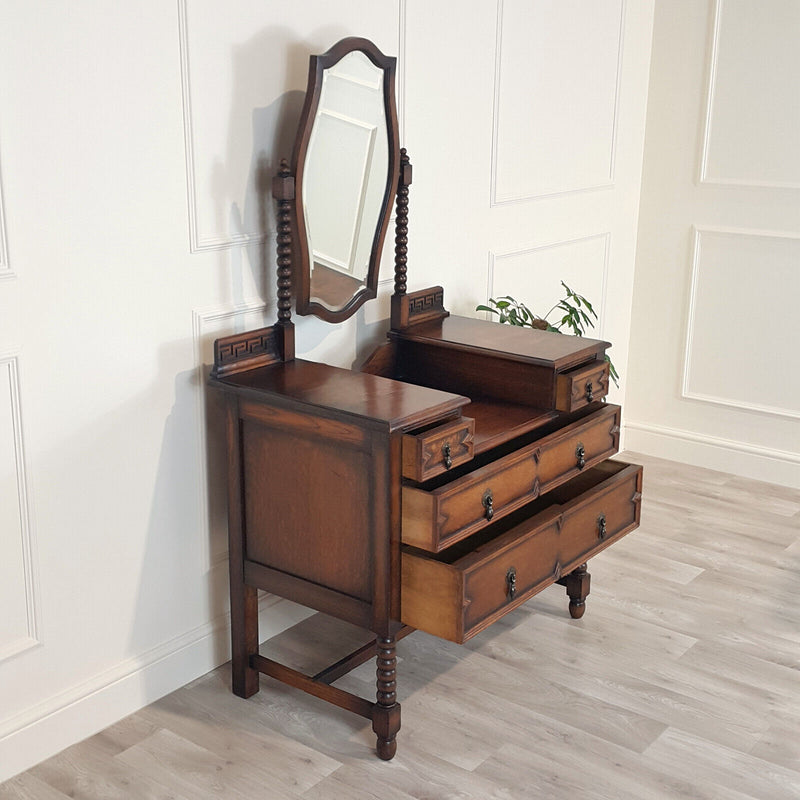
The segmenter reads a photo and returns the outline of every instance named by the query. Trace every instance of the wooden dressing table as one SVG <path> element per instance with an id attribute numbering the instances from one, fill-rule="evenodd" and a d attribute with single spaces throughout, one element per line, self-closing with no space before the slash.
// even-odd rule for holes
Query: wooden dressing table
<path id="1" fill-rule="evenodd" d="M 442 287 L 406 292 L 407 209 L 411 167 L 398 142 L 393 83 L 395 63 L 365 39 L 346 39 L 311 61 L 309 87 L 291 166 L 284 164 L 272 187 L 278 206 L 278 322 L 270 327 L 217 340 L 211 382 L 226 396 L 233 691 L 243 698 L 256 693 L 261 672 L 372 720 L 381 759 L 394 756 L 401 709 L 396 700 L 396 641 L 417 628 L 460 644 L 552 583 L 565 585 L 572 617 L 582 617 L 590 587 L 586 561 L 639 525 L 642 468 L 606 460 L 619 449 L 620 407 L 603 403 L 608 387 L 607 342 L 499 325 L 493 322 L 450 316 L 444 307 Z M 395 289 L 389 338 L 357 372 L 295 358 L 290 294 L 295 286 L 297 313 L 313 313 L 333 323 L 347 318 L 376 293 L 379 258 L 396 196 Z M 304 675 L 259 654 L 257 599 L 258 588 L 360 626 L 375 635 L 368 644 L 315 676 Z M 315 206 L 311 167 L 325 162 L 324 126 L 352 122 L 353 98 L 340 98 L 341 85 L 369 86 L 379 110 L 366 164 L 380 177 L 379 191 L 366 179 L 334 205 L 359 209 L 355 238 L 337 251 L 336 233 L 322 242 L 326 221 Z M 367 700 L 332 686 L 336 679 L 374 656 L 377 669 L 377 699 Z M 375 109 L 360 116 L 355 129 L 369 128 L 376 120 Z M 356 137 L 346 145 L 358 152 Z"/>

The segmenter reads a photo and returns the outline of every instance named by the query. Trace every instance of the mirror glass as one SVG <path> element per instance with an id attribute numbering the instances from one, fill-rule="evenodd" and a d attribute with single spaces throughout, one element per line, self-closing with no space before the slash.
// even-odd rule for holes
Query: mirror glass
<path id="1" fill-rule="evenodd" d="M 332 310 L 341 310 L 366 283 L 376 223 L 380 215 L 388 174 L 389 158 L 383 95 L 383 70 L 377 67 L 361 51 L 353 51 L 323 73 L 321 94 L 310 137 L 303 180 L 304 210 L 311 268 L 310 301 L 324 304 Z"/>
<path id="2" fill-rule="evenodd" d="M 332 323 L 349 318 L 367 299 L 376 296 L 381 249 L 389 223 L 399 172 L 399 152 L 394 90 L 395 58 L 383 55 L 370 40 L 350 37 L 337 43 L 328 52 L 310 58 L 309 85 L 294 154 L 296 245 L 294 263 L 297 313 L 314 314 Z"/>

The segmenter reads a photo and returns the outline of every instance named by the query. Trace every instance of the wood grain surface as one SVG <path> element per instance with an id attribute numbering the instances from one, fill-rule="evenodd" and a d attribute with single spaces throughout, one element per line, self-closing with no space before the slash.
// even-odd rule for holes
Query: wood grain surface
<path id="1" fill-rule="evenodd" d="M 464 798 L 470 800 L 551 799 L 780 800 L 800 797 L 800 608 L 796 603 L 800 560 L 800 492 L 626 452 L 625 460 L 646 465 L 641 529 L 589 562 L 593 586 L 583 619 L 570 619 L 563 587 L 551 587 L 461 647 L 417 631 L 398 644 L 398 694 L 404 714 L 398 754 L 392 763 L 375 758 L 370 723 L 262 676 L 260 693 L 246 701 L 230 694 L 230 668 L 224 666 L 0 786 L 1 800 L 77 798 L 247 798 L 332 800 Z M 370 637 L 344 623 L 313 617 L 262 645 L 262 653 L 312 673 Z M 370 661 L 335 684 L 372 698 L 376 674 Z"/>

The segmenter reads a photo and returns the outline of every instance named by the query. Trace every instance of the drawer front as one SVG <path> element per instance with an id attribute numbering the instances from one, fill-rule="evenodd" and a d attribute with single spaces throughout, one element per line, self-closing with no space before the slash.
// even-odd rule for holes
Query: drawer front
<path id="1" fill-rule="evenodd" d="M 561 411 L 568 412 L 575 411 L 606 396 L 609 386 L 609 365 L 607 361 L 598 360 L 590 364 L 557 376 L 556 397 L 556 408 Z"/>
<path id="2" fill-rule="evenodd" d="M 403 435 L 402 451 L 403 477 L 418 482 L 424 481 L 441 474 L 472 459 L 473 455 L 474 419 L 463 417 L 448 423 L 417 433 Z"/>
<path id="3" fill-rule="evenodd" d="M 404 551 L 402 558 L 402 622 L 457 643 L 463 642 L 638 526 L 640 513 L 642 467 L 606 461 L 592 476 L 587 488 L 577 487 L 577 494 L 561 505 L 552 505 L 451 563 L 443 553 L 439 558 L 414 551 Z"/>
<path id="4" fill-rule="evenodd" d="M 419 487 L 403 486 L 402 542 L 436 553 L 483 528 L 617 452 L 619 439 L 620 411 L 619 406 L 607 405 L 558 431 L 439 487 L 429 490 Z"/>

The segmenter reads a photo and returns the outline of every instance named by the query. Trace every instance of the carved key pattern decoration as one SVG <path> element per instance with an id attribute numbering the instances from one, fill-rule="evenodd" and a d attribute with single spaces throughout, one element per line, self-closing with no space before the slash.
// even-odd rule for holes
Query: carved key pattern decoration
<path id="1" fill-rule="evenodd" d="M 264 333 L 258 332 L 248 338 L 239 338 L 235 341 L 219 344 L 216 362 L 221 365 L 232 363 L 245 357 L 276 353 L 277 343 L 275 333 L 272 329 L 267 329 Z"/>
<path id="2" fill-rule="evenodd" d="M 435 309 L 443 307 L 443 290 L 437 290 L 436 292 L 423 295 L 414 298 L 410 301 L 409 310 L 410 315 L 422 313 Z"/>

